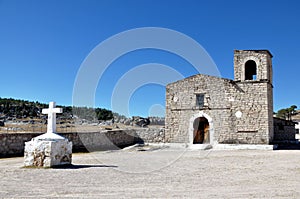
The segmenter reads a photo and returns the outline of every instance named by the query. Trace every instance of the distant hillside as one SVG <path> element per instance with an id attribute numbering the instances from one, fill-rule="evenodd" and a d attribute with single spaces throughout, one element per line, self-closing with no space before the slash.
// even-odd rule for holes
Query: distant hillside
<path id="1" fill-rule="evenodd" d="M 19 119 L 28 117 L 35 118 L 39 118 L 43 116 L 41 113 L 43 108 L 47 108 L 48 104 L 41 103 L 37 101 L 36 102 L 9 98 L 0 98 L 0 114 L 1 118 L 5 118 L 10 117 Z M 69 106 L 62 106 L 58 105 L 57 107 L 63 108 L 63 114 L 58 115 L 58 117 L 72 118 L 74 113 L 78 117 L 82 119 L 91 120 L 108 120 L 113 118 L 113 114 L 112 111 L 106 109 L 100 108 L 75 107 Z"/>
<path id="2" fill-rule="evenodd" d="M 38 102 L 8 98 L 0 98 L 0 122 L 2 121 L 19 119 L 22 120 L 23 118 L 40 119 L 45 119 L 48 117 L 42 113 L 42 109 L 48 107 L 48 104 Z M 84 121 L 85 120 L 91 122 L 95 122 L 111 120 L 114 118 L 114 123 L 120 123 L 128 125 L 133 125 L 134 123 L 133 119 L 127 117 L 103 108 L 93 108 L 81 107 L 63 106 L 57 105 L 57 107 L 63 108 L 63 113 L 58 115 L 57 114 L 57 118 L 66 119 L 75 119 Z M 165 121 L 163 117 L 149 117 L 150 124 L 155 125 L 164 125 Z"/>
<path id="3" fill-rule="evenodd" d="M 21 118 L 28 117 L 36 117 L 40 116 L 41 110 L 42 109 L 48 106 L 46 105 L 48 104 L 43 104 L 36 101 L 37 102 L 32 102 L 25 100 L 21 100 L 9 98 L 0 98 L 0 114 L 2 114 L 2 116 Z"/>

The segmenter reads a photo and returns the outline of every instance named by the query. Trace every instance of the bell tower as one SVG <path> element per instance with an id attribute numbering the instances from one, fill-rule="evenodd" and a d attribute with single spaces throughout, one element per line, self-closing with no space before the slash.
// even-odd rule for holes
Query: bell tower
<path id="1" fill-rule="evenodd" d="M 239 95 L 239 101 L 234 102 L 237 104 L 235 112 L 241 110 L 245 116 L 243 119 L 237 120 L 237 132 L 244 133 L 251 132 L 255 132 L 255 136 L 260 138 L 254 142 L 267 144 L 272 142 L 274 136 L 273 119 L 273 93 L 272 54 L 267 50 L 234 50 L 234 81 L 237 86 L 242 91 Z"/>
<path id="2" fill-rule="evenodd" d="M 273 84 L 272 71 L 272 54 L 267 50 L 235 50 L 234 53 L 234 80 L 237 82 L 249 82 L 249 83 L 254 81 L 267 82 L 271 84 L 272 85 Z"/>

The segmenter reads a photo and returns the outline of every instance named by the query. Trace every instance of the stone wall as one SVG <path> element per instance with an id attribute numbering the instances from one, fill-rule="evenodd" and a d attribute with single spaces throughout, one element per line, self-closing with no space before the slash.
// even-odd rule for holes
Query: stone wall
<path id="1" fill-rule="evenodd" d="M 273 103 L 271 99 L 273 98 L 272 89 L 272 85 L 266 82 L 262 81 L 252 81 L 250 82 L 236 82 L 232 83 L 233 86 L 229 87 L 229 95 L 231 99 L 232 99 L 230 103 L 232 115 L 231 124 L 233 130 L 230 135 L 232 140 L 236 141 L 236 143 L 259 144 L 269 144 L 273 138 L 273 117 L 272 113 L 273 107 Z M 221 136 L 220 140 L 222 144 L 223 143 L 228 143 L 228 139 L 221 140 L 223 136 Z M 238 112 L 242 113 L 241 117 L 239 118 L 234 115 Z"/>
<path id="2" fill-rule="evenodd" d="M 223 144 L 269 144 L 273 138 L 273 95 L 271 54 L 267 51 L 235 51 L 234 65 L 235 75 L 235 80 L 232 80 L 200 74 L 169 84 L 166 89 L 166 130 L 165 134 L 166 142 L 193 143 L 193 121 L 198 117 L 203 117 L 207 119 L 209 123 L 210 144 L 222 143 Z M 245 70 L 244 63 L 251 59 L 257 63 L 257 78 L 252 80 L 245 80 Z M 204 95 L 204 101 L 201 107 L 196 104 L 196 95 Z"/>
<path id="3" fill-rule="evenodd" d="M 112 150 L 117 149 L 131 145 L 135 143 L 136 139 L 133 132 L 124 131 L 118 130 L 120 131 L 95 132 L 85 133 L 61 133 L 61 135 L 72 141 L 73 145 L 73 152 L 93 151 L 98 150 Z M 24 152 L 24 143 L 31 140 L 34 136 L 35 137 L 42 134 L 40 133 L 0 133 L 0 157 L 23 156 Z"/>
<path id="4" fill-rule="evenodd" d="M 164 142 L 164 128 L 136 128 L 138 129 L 124 130 L 113 130 L 102 132 L 72 133 L 61 133 L 61 135 L 72 141 L 73 145 L 73 152 L 93 151 L 104 150 L 114 150 L 118 149 L 138 143 L 151 143 Z M 24 152 L 24 143 L 31 140 L 32 138 L 42 134 L 43 133 L 0 133 L 0 157 L 23 156 Z"/>
<path id="5" fill-rule="evenodd" d="M 290 141 L 295 141 L 296 132 L 295 125 L 296 124 L 295 122 L 282 119 L 278 118 L 274 118 L 274 138 L 273 142 Z"/>
<path id="6" fill-rule="evenodd" d="M 135 135 L 136 141 L 136 142 L 141 143 L 158 143 L 165 142 L 165 129 L 161 127 L 157 127 L 155 128 L 136 128 L 133 130 Z"/>
<path id="7" fill-rule="evenodd" d="M 192 122 L 198 117 L 204 117 L 210 121 L 210 133 L 213 133 L 212 142 L 228 144 L 236 143 L 245 144 L 268 144 L 273 136 L 273 123 L 272 116 L 269 112 L 273 108 L 272 101 L 268 100 L 271 96 L 271 85 L 266 82 L 235 82 L 231 80 L 208 76 L 199 74 L 167 86 L 166 111 L 166 142 L 191 143 L 191 131 Z M 196 107 L 196 93 L 204 93 L 204 107 Z M 237 111 L 242 113 L 240 118 L 236 117 Z"/>
<path id="8" fill-rule="evenodd" d="M 213 124 L 210 124 L 215 133 L 213 139 L 217 141 L 220 134 L 227 132 L 230 128 L 228 118 L 230 112 L 225 101 L 226 97 L 225 89 L 229 83 L 229 80 L 222 79 L 217 77 L 213 77 L 205 75 L 196 75 L 189 78 L 167 85 L 166 92 L 166 128 L 165 132 L 166 138 L 166 142 L 185 143 L 190 143 L 190 131 L 192 120 L 197 118 L 199 116 L 208 116 L 213 119 Z M 196 94 L 204 94 L 204 106 L 199 108 L 196 104 Z"/>
<path id="9" fill-rule="evenodd" d="M 20 134 L 14 133 L 9 134 L 5 133 L 0 133 L 0 157 L 18 156 L 24 152 L 24 143 L 30 140 L 34 137 L 38 135 L 40 134 L 36 134 L 24 133 Z"/>
<path id="10" fill-rule="evenodd" d="M 273 57 L 269 51 L 265 50 L 235 50 L 234 53 L 234 80 L 237 81 L 245 81 L 245 63 L 250 60 L 256 61 L 255 62 L 257 66 L 257 70 L 256 79 L 259 81 L 263 80 L 267 80 L 272 84 L 273 79 L 272 62 L 272 57 Z"/>

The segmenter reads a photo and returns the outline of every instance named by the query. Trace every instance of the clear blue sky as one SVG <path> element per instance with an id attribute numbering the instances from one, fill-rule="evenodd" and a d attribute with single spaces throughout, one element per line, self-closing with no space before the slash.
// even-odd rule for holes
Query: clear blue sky
<path id="1" fill-rule="evenodd" d="M 72 95 L 74 82 L 78 71 L 82 63 L 87 56 L 99 43 L 116 34 L 129 29 L 145 27 L 160 27 L 172 29 L 188 35 L 203 46 L 215 62 L 220 72 L 222 77 L 233 79 L 233 49 L 269 49 L 274 56 L 273 60 L 274 82 L 274 111 L 295 104 L 300 107 L 300 96 L 299 78 L 300 70 L 298 58 L 300 57 L 300 1 L 294 0 L 254 0 L 250 1 L 216 0 L 209 1 L 193 0 L 164 0 L 135 0 L 59 0 L 55 1 L 25 0 L 0 0 L 0 97 L 10 97 L 35 101 L 48 102 L 53 100 L 62 105 L 72 105 Z M 99 83 L 95 98 L 96 106 L 110 109 L 113 86 L 125 72 L 138 65 L 149 63 L 159 63 L 171 66 L 179 71 L 185 76 L 193 75 L 197 72 L 191 69 L 188 62 L 173 54 L 159 50 L 149 49 L 130 53 L 121 57 L 110 66 Z M 148 116 L 150 107 L 155 104 L 164 105 L 165 93 L 165 87 L 156 85 L 147 85 L 138 89 L 131 97 L 129 106 L 131 115 L 137 115 Z"/>

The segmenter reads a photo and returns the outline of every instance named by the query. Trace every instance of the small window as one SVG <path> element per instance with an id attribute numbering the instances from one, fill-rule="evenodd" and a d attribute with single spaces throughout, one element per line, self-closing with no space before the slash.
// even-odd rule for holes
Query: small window
<path id="1" fill-rule="evenodd" d="M 196 94 L 196 106 L 202 108 L 204 105 L 204 94 Z"/>
<path id="2" fill-rule="evenodd" d="M 257 71 L 257 67 L 256 62 L 252 60 L 248 60 L 245 64 L 245 80 L 256 80 Z"/>

